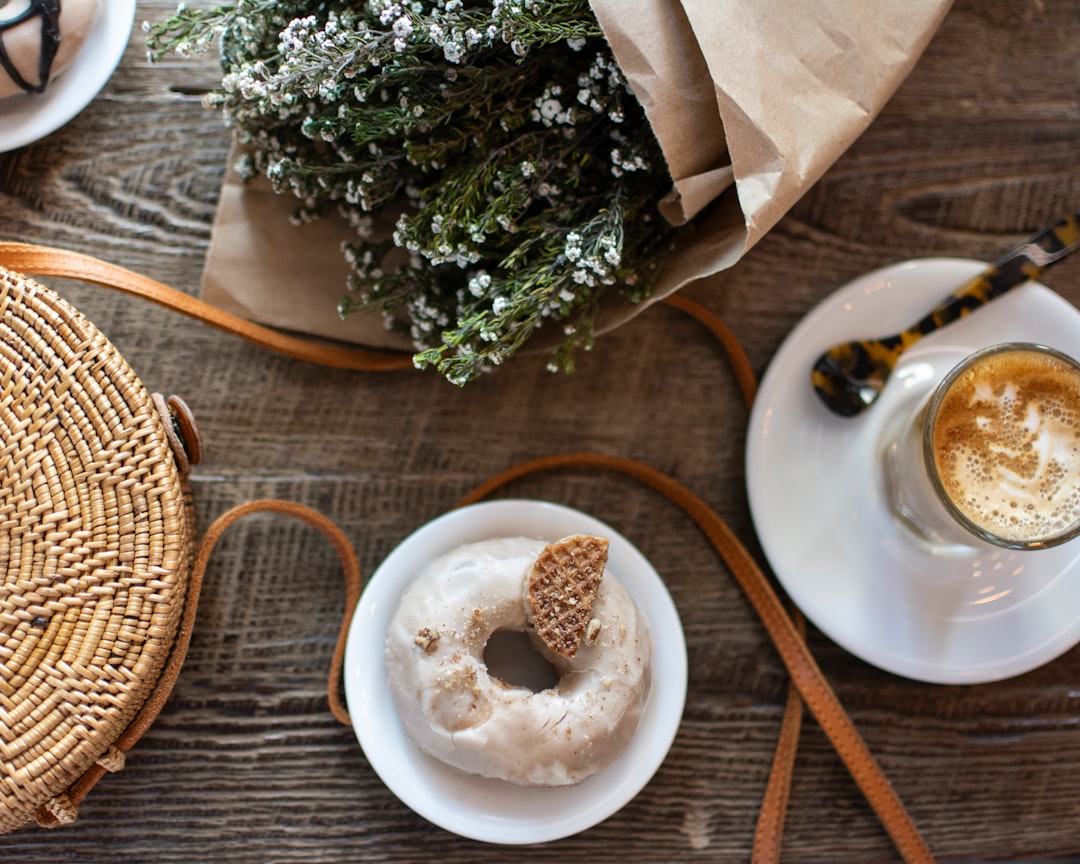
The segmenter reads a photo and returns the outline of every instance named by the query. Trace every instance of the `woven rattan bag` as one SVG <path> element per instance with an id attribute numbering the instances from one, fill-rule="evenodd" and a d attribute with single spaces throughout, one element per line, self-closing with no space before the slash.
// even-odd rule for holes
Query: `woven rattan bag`
<path id="1" fill-rule="evenodd" d="M 9 831 L 31 821 L 70 821 L 72 809 L 65 791 L 97 764 L 112 771 L 122 765 L 122 753 L 114 744 L 147 702 L 162 671 L 181 618 L 192 552 L 193 524 L 184 478 L 190 459 L 179 439 L 183 406 L 180 400 L 151 396 L 111 343 L 82 315 L 54 293 L 28 279 L 0 268 L 0 566 L 7 575 L 0 590 L 0 745 L 0 831 Z"/>
<path id="2" fill-rule="evenodd" d="M 349 722 L 339 688 L 346 625 L 360 593 L 360 573 L 354 550 L 338 527 L 317 512 L 289 501 L 250 501 L 222 514 L 197 541 L 187 472 L 202 459 L 203 443 L 184 400 L 150 393 L 105 335 L 63 298 L 19 271 L 23 269 L 95 282 L 166 305 L 270 348 L 319 363 L 363 369 L 402 368 L 408 358 L 337 349 L 288 337 L 220 313 L 183 293 L 84 255 L 0 242 L 0 570 L 4 574 L 0 589 L 0 835 L 35 821 L 46 828 L 75 821 L 78 805 L 103 774 L 123 768 L 125 753 L 151 725 L 167 699 L 180 670 L 190 637 L 203 573 L 214 544 L 228 526 L 251 512 L 279 512 L 305 522 L 328 537 L 341 559 L 346 591 L 345 614 L 328 681 L 330 709 L 343 722 Z"/>

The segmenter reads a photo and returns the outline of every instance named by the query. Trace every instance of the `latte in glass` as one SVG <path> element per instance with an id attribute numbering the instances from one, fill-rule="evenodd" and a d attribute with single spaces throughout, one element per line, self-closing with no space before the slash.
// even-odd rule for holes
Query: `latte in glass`
<path id="1" fill-rule="evenodd" d="M 930 481 L 943 504 L 963 526 L 981 538 L 1009 548 L 1031 549 L 1055 545 L 1080 534 L 1080 368 L 1076 361 L 1052 349 L 1026 343 L 1008 343 L 974 353 L 949 374 L 936 391 L 924 416 L 923 454 Z"/>

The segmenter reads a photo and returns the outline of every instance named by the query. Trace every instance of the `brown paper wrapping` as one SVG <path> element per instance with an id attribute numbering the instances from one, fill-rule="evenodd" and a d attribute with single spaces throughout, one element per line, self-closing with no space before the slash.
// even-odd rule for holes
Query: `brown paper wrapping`
<path id="1" fill-rule="evenodd" d="M 672 191 L 660 204 L 661 213 L 675 225 L 689 222 L 661 275 L 654 300 L 732 266 L 771 228 L 871 122 L 917 61 L 949 8 L 950 0 L 843 0 L 791 3 L 780 0 L 589 0 L 613 51 L 643 106 L 664 153 L 672 180 Z M 348 273 L 339 245 L 351 236 L 348 226 L 334 220 L 295 227 L 287 219 L 297 202 L 272 192 L 265 181 L 244 185 L 229 171 L 218 208 L 203 283 L 203 298 L 223 308 L 270 325 L 380 347 L 409 347 L 401 336 L 386 331 L 379 315 L 354 315 L 344 322 L 335 314 Z M 645 307 L 614 301 L 604 310 L 601 330 L 615 326 Z"/>
<path id="2" fill-rule="evenodd" d="M 355 314 L 343 320 L 335 310 L 345 294 L 349 267 L 341 252 L 341 243 L 356 236 L 343 220 L 334 217 L 314 223 L 295 224 L 289 220 L 300 204 L 293 196 L 275 193 L 264 177 L 245 182 L 230 168 L 223 185 L 202 280 L 202 299 L 227 311 L 258 322 L 299 332 L 374 347 L 411 348 L 403 335 L 386 330 L 380 314 Z"/>

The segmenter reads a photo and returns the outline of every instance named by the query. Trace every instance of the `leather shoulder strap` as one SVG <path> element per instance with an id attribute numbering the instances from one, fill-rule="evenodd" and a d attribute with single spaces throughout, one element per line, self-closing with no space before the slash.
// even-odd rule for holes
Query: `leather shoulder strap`
<path id="1" fill-rule="evenodd" d="M 0 266 L 29 275 L 50 276 L 74 279 L 111 288 L 181 313 L 279 354 L 330 367 L 366 371 L 384 371 L 413 368 L 412 356 L 403 352 L 385 352 L 354 348 L 297 337 L 260 325 L 224 311 L 197 298 L 140 274 L 87 255 L 57 248 L 10 242 L 0 242 Z"/>
<path id="2" fill-rule="evenodd" d="M 808 646 L 764 574 L 724 521 L 701 499 L 673 479 L 637 461 L 622 457 L 590 453 L 570 453 L 527 461 L 498 474 L 476 488 L 458 504 L 465 505 L 479 501 L 514 480 L 538 472 L 572 468 L 596 468 L 620 472 L 642 482 L 675 503 L 691 517 L 722 558 L 754 608 L 770 636 L 801 697 L 822 728 L 907 864 L 932 864 L 933 856 L 907 811 L 815 661 Z M 777 808 L 787 805 L 786 779 L 782 778 L 781 788 L 762 805 Z M 777 810 L 764 814 L 766 819 L 782 828 L 784 812 Z M 767 827 L 758 834 L 778 847 L 778 836 Z M 767 850 L 755 850 L 755 860 L 762 860 Z M 790 745 L 782 740 L 780 745 L 792 751 Z"/>
<path id="3" fill-rule="evenodd" d="M 927 864 L 934 860 L 924 840 L 815 661 L 803 637 L 801 617 L 789 615 L 762 571 L 721 518 L 702 500 L 673 479 L 631 459 L 598 454 L 574 453 L 523 462 L 477 486 L 458 506 L 478 501 L 518 478 L 539 471 L 586 467 L 619 471 L 642 482 L 677 504 L 692 518 L 723 559 L 758 614 L 791 675 L 792 686 L 754 841 L 754 864 L 779 861 L 780 844 L 803 704 L 810 709 L 908 864 Z M 89 256 L 60 249 L 0 241 L 0 266 L 32 275 L 70 278 L 110 287 L 179 312 L 286 356 L 333 367 L 369 371 L 412 368 L 408 355 L 346 348 L 293 337 L 239 318 L 152 279 Z M 309 508 L 283 501 L 254 501 L 228 511 L 208 528 L 197 553 L 178 637 L 156 692 L 114 748 L 117 763 L 155 720 L 178 677 L 191 635 L 202 578 L 214 544 L 231 524 L 248 513 L 266 511 L 286 513 L 310 524 L 330 539 L 341 559 L 346 585 L 346 605 L 328 681 L 330 708 L 340 723 L 351 722 L 340 696 L 340 677 L 349 624 L 360 594 L 361 576 L 353 549 L 334 523 Z M 747 405 L 754 399 L 756 380 L 739 343 L 721 321 L 695 302 L 675 295 L 665 301 L 706 325 L 725 348 Z M 62 797 L 41 809 L 40 824 L 54 825 L 74 818 L 74 809 L 107 769 L 109 760 L 102 760 Z"/>

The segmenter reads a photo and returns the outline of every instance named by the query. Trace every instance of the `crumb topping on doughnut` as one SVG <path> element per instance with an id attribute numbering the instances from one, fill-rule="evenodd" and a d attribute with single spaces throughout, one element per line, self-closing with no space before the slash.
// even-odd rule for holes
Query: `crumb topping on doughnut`
<path id="1" fill-rule="evenodd" d="M 607 539 L 591 535 L 571 535 L 545 547 L 530 570 L 526 595 L 531 619 L 539 636 L 549 648 L 564 657 L 573 657 L 585 639 L 591 622 L 593 605 L 607 561 L 609 544 Z M 600 625 L 597 621 L 594 639 Z"/>
<path id="2" fill-rule="evenodd" d="M 440 637 L 438 632 L 427 627 L 422 627 L 417 632 L 414 642 L 427 654 L 433 653 L 437 648 Z"/>

